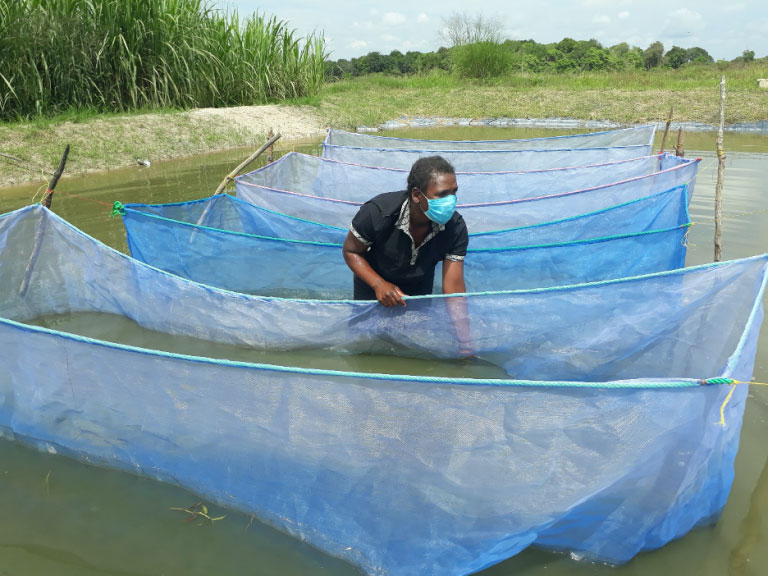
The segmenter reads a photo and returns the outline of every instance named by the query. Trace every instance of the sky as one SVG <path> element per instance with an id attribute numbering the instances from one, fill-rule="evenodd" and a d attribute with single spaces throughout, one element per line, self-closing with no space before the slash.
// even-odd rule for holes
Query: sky
<path id="1" fill-rule="evenodd" d="M 444 20 L 453 13 L 481 14 L 485 17 L 498 18 L 503 22 L 502 37 L 517 40 L 532 39 L 540 43 L 557 42 L 566 37 L 578 40 L 596 39 L 605 47 L 624 42 L 644 49 L 659 39 L 668 51 L 673 45 L 685 48 L 696 46 L 703 48 L 715 59 L 732 60 L 746 50 L 753 50 L 756 57 L 768 56 L 768 0 L 748 1 L 701 0 L 681 5 L 657 0 L 486 0 L 481 3 L 451 0 L 388 1 L 352 0 L 282 0 L 213 0 L 212 5 L 221 8 L 236 8 L 242 17 L 257 12 L 276 16 L 303 37 L 317 30 L 324 33 L 331 60 L 358 57 L 373 51 L 387 54 L 394 50 L 428 52 L 447 44 L 438 36 Z"/>

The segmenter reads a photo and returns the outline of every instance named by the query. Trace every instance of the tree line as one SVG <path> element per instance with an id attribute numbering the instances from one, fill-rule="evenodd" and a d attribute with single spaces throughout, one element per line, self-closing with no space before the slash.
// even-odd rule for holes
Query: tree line
<path id="1" fill-rule="evenodd" d="M 544 44 L 531 40 L 501 40 L 489 39 L 472 42 L 458 42 L 450 48 L 442 47 L 436 51 L 424 53 L 411 51 L 405 53 L 395 50 L 387 54 L 372 52 L 356 58 L 326 61 L 326 79 L 338 79 L 377 73 L 400 75 L 422 74 L 434 71 L 455 72 L 462 76 L 479 77 L 497 76 L 512 72 L 559 73 L 593 71 L 650 70 L 656 68 L 677 69 L 687 65 L 715 63 L 713 58 L 701 47 L 683 48 L 675 46 L 666 51 L 662 42 L 654 42 L 645 49 L 623 43 L 608 47 L 593 39 L 584 41 L 565 38 L 559 42 Z M 755 51 L 745 50 L 742 55 L 730 62 L 749 62 L 755 60 Z"/>

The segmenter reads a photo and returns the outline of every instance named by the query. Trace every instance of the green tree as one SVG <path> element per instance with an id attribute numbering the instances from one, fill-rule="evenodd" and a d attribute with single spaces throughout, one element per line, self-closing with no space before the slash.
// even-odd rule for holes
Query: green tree
<path id="1" fill-rule="evenodd" d="M 658 41 L 651 44 L 643 53 L 643 60 L 646 71 L 659 66 L 662 64 L 664 52 L 664 47 L 662 43 Z"/>
<path id="2" fill-rule="evenodd" d="M 706 64 L 714 62 L 713 58 L 709 55 L 707 51 L 702 48 L 698 47 L 693 47 L 686 50 L 687 56 L 687 62 L 690 63 Z"/>
<path id="3" fill-rule="evenodd" d="M 379 73 L 385 71 L 385 63 L 384 58 L 378 51 L 374 51 L 360 58 L 358 65 L 360 72 L 363 74 Z"/>
<path id="4" fill-rule="evenodd" d="M 673 46 L 664 56 L 664 66 L 675 69 L 679 68 L 688 62 L 688 54 L 687 50 L 676 46 Z"/>

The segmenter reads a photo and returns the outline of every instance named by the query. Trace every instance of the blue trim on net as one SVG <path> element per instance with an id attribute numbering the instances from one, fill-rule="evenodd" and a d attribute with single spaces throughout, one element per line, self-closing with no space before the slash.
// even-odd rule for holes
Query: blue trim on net
<path id="1" fill-rule="evenodd" d="M 538 381 L 528 380 L 457 378 L 360 372 L 306 368 L 258 363 L 242 362 L 160 351 L 100 340 L 18 322 L 0 317 L 0 323 L 28 332 L 44 334 L 82 343 L 149 356 L 221 366 L 279 373 L 326 377 L 335 377 L 382 381 L 407 382 L 458 386 L 505 387 L 573 388 L 608 389 L 657 389 L 702 387 L 701 380 L 688 378 L 622 380 L 603 382 L 559 381 Z"/>

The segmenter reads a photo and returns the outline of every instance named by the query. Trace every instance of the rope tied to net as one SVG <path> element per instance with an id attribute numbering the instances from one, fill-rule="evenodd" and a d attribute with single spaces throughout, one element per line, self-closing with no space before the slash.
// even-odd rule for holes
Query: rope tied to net
<path id="1" fill-rule="evenodd" d="M 756 382 L 749 382 L 739 381 L 731 378 L 723 377 L 718 377 L 714 378 L 704 379 L 700 381 L 702 385 L 728 385 L 731 387 L 720 408 L 720 417 L 719 424 L 724 427 L 726 426 L 724 412 L 727 405 L 731 399 L 736 386 L 742 384 L 764 386 L 768 386 L 768 383 Z"/>
<path id="2" fill-rule="evenodd" d="M 125 213 L 124 205 L 119 201 L 115 201 L 112 206 L 112 211 L 111 209 L 110 217 L 114 218 L 119 217 L 124 215 Z"/>

